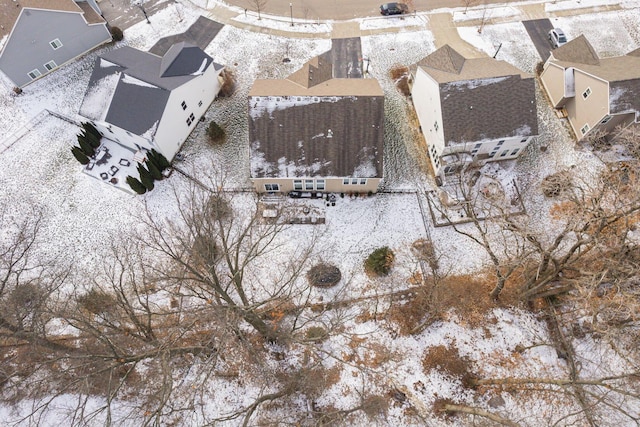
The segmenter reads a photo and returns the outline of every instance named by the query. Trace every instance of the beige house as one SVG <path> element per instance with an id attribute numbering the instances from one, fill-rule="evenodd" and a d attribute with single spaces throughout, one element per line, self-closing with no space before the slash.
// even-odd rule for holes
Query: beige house
<path id="1" fill-rule="evenodd" d="M 251 178 L 257 192 L 288 193 L 292 191 L 303 193 L 339 192 L 346 193 L 365 193 L 377 191 L 383 175 L 384 94 L 377 80 L 368 78 L 335 78 L 330 56 L 325 55 L 314 58 L 285 79 L 270 79 L 256 80 L 248 96 L 249 128 L 251 167 Z"/>
<path id="2" fill-rule="evenodd" d="M 586 38 L 582 35 L 559 48 L 552 51 L 540 76 L 542 84 L 554 108 L 561 110 L 568 120 L 578 140 L 594 135 L 609 135 L 615 128 L 628 125 L 638 120 L 638 112 L 640 108 L 640 48 L 623 56 L 604 58 L 600 58 Z"/>
<path id="3" fill-rule="evenodd" d="M 434 172 L 441 178 L 459 171 L 471 162 L 507 160 L 518 157 L 538 133 L 534 77 L 505 62 L 490 57 L 476 58 L 465 58 L 446 44 L 412 66 L 410 84 L 413 104 L 423 133 Z"/>

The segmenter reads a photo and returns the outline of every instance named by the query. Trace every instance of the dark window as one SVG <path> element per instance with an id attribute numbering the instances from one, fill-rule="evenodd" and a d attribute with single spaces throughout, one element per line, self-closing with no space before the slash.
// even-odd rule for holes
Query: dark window
<path id="1" fill-rule="evenodd" d="M 183 110 L 186 110 L 187 109 L 187 105 L 185 101 L 182 101 L 181 105 Z"/>
<path id="2" fill-rule="evenodd" d="M 264 184 L 265 190 L 270 192 L 273 191 L 279 191 L 279 184 Z"/>

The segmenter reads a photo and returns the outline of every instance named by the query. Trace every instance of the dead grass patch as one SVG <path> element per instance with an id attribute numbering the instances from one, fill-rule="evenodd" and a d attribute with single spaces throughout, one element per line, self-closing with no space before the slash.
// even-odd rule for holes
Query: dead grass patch
<path id="1" fill-rule="evenodd" d="M 394 66 L 390 71 L 390 76 L 395 83 L 399 91 L 405 96 L 409 96 L 411 92 L 408 82 L 409 78 L 409 71 L 408 67 L 404 66 Z"/>
<path id="2" fill-rule="evenodd" d="M 486 320 L 487 314 L 496 307 L 505 307 L 520 306 L 518 285 L 521 280 L 521 271 L 515 272 L 507 282 L 498 302 L 494 301 L 489 295 L 495 284 L 495 277 L 491 269 L 487 269 L 473 274 L 449 276 L 440 279 L 436 282 L 431 281 L 420 288 L 414 295 L 403 301 L 394 303 L 387 312 L 385 318 L 399 327 L 399 334 L 404 335 L 419 332 L 420 327 L 429 317 L 433 322 L 442 319 L 445 314 L 452 310 L 469 326 L 476 327 Z"/>
<path id="3" fill-rule="evenodd" d="M 474 388 L 474 376 L 471 372 L 471 363 L 468 358 L 460 356 L 457 348 L 453 346 L 448 347 L 440 346 L 430 347 L 422 359 L 422 364 L 424 372 L 428 374 L 430 370 L 435 369 L 445 373 L 461 381 L 462 385 L 466 388 Z"/>

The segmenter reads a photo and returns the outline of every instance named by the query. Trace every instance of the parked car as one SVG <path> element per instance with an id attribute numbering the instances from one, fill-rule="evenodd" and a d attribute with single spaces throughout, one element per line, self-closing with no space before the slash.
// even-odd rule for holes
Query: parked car
<path id="1" fill-rule="evenodd" d="M 555 28 L 551 30 L 550 30 L 548 34 L 549 40 L 551 44 L 554 49 L 559 47 L 567 43 L 567 39 L 563 31 L 559 28 Z"/>
<path id="2" fill-rule="evenodd" d="M 389 15 L 396 15 L 408 13 L 409 10 L 407 5 L 403 3 L 398 3 L 392 2 L 394 3 L 385 3 L 380 6 L 380 10 L 381 14 L 386 16 Z"/>

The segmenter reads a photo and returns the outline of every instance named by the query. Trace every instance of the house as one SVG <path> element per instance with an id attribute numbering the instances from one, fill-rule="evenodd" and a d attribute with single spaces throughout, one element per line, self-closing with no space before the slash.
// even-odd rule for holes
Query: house
<path id="1" fill-rule="evenodd" d="M 496 161 L 516 158 L 537 135 L 538 131 L 534 77 L 505 62 L 488 57 L 478 58 L 465 58 L 448 45 L 444 45 L 411 67 L 410 87 L 412 99 L 422 132 L 426 140 L 429 155 L 435 174 L 440 177 L 456 172 L 473 161 Z"/>
<path id="2" fill-rule="evenodd" d="M 323 54 L 310 60 L 300 69 L 283 79 L 268 79 L 256 80 L 248 95 L 249 130 L 251 165 L 251 178 L 257 192 L 326 192 L 363 193 L 376 192 L 383 176 L 384 93 L 376 79 L 335 77 L 334 67 L 331 61 L 332 55 Z"/>
<path id="3" fill-rule="evenodd" d="M 97 58 L 89 82 L 79 113 L 93 124 L 104 137 L 143 155 L 146 150 L 155 149 L 171 161 L 218 94 L 221 86 L 223 66 L 218 64 L 200 48 L 185 42 L 172 45 L 162 57 L 129 47 L 124 47 L 110 51 Z"/>
<path id="4" fill-rule="evenodd" d="M 636 49 L 626 55 L 600 59 L 594 49 L 583 34 L 559 48 L 552 51 L 551 55 L 545 63 L 540 78 L 543 86 L 554 108 L 559 109 L 566 117 L 578 140 L 582 140 L 592 135 L 607 136 L 615 129 L 626 126 L 637 121 L 640 108 L 640 49 Z"/>
<path id="5" fill-rule="evenodd" d="M 95 0 L 0 0 L 0 38 L 8 36 L 0 54 L 0 68 L 19 89 L 33 81 L 102 44 L 111 41 L 110 31 Z"/>

